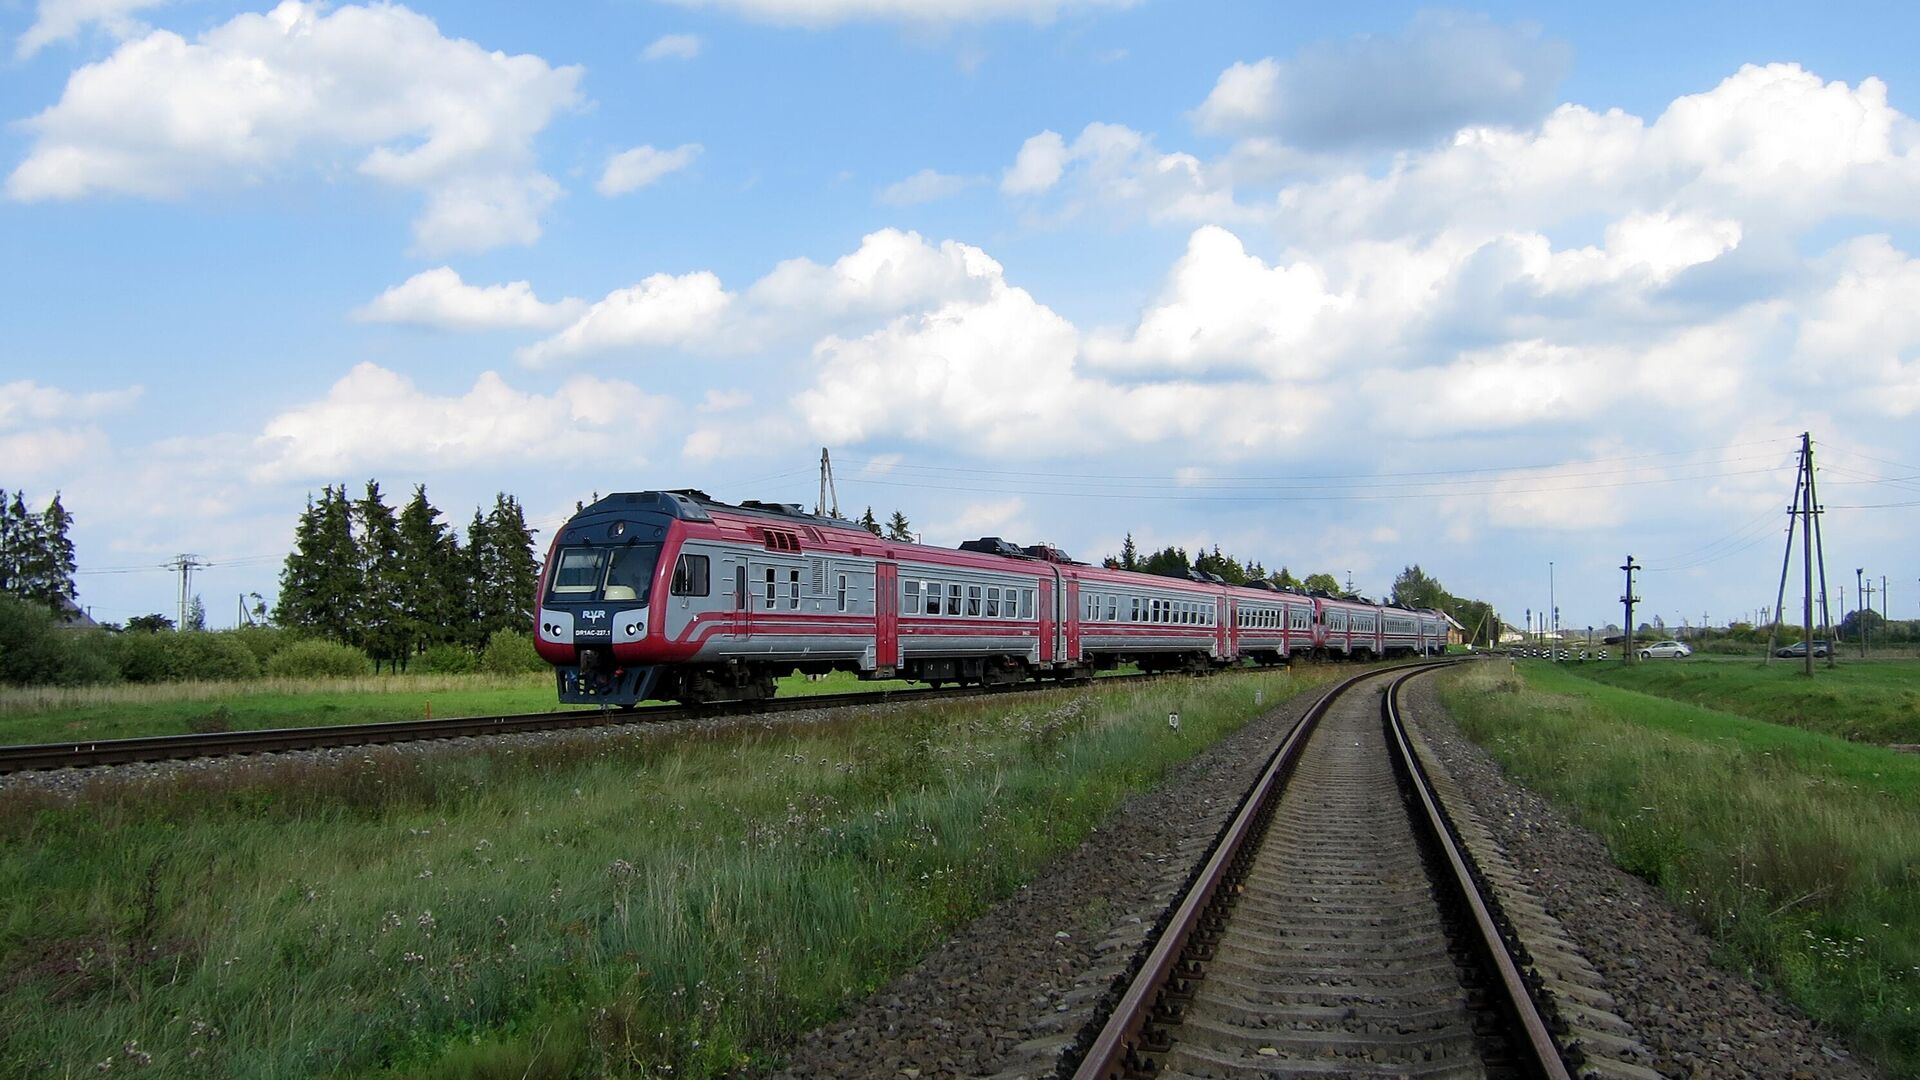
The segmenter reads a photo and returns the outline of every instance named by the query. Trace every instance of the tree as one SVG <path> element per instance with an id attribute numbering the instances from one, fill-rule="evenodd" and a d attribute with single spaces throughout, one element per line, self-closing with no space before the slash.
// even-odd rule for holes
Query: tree
<path id="1" fill-rule="evenodd" d="M 914 542 L 914 538 L 909 521 L 901 511 L 895 510 L 891 516 L 886 527 L 886 539 L 899 542 Z"/>
<path id="2" fill-rule="evenodd" d="M 533 553 L 533 536 L 518 500 L 500 492 L 492 509 L 483 520 L 476 510 L 475 527 L 480 539 L 469 538 L 470 566 L 474 573 L 475 632 L 482 643 L 496 630 L 522 630 L 531 621 L 526 611 L 535 601 L 538 573 Z"/>
<path id="3" fill-rule="evenodd" d="M 205 609 L 203 601 L 199 595 L 195 593 L 190 600 L 185 621 L 182 627 L 185 631 L 203 632 L 207 630 Z"/>
<path id="4" fill-rule="evenodd" d="M 419 484 L 398 518 L 398 559 L 400 575 L 400 610 L 410 654 L 421 652 L 432 644 L 451 640 L 463 617 L 467 590 L 466 577 L 457 540 L 428 499 L 424 484 Z"/>
<path id="5" fill-rule="evenodd" d="M 1417 563 L 1404 568 L 1393 584 L 1391 595 L 1392 602 L 1401 607 L 1413 609 L 1431 609 L 1442 610 L 1451 598 L 1438 581 L 1424 573 Z"/>
<path id="6" fill-rule="evenodd" d="M 1247 580 L 1247 574 L 1239 562 L 1230 556 L 1224 555 L 1216 543 L 1211 552 L 1202 551 L 1194 561 L 1194 569 L 1217 575 L 1229 585 L 1244 585 Z"/>
<path id="7" fill-rule="evenodd" d="M 1137 547 L 1130 531 L 1126 533 L 1118 562 L 1118 568 L 1130 571 L 1137 569 L 1140 561 Z"/>
<path id="8" fill-rule="evenodd" d="M 1162 576 L 1185 577 L 1192 565 L 1184 549 L 1170 545 L 1160 551 L 1152 553 L 1140 562 L 1139 569 L 1143 572 Z"/>
<path id="9" fill-rule="evenodd" d="M 349 638 L 347 643 L 360 645 L 378 665 L 385 660 L 397 669 L 400 658 L 408 651 L 410 633 L 401 600 L 404 587 L 398 524 L 394 511 L 385 504 L 378 482 L 370 479 L 367 483 L 364 496 L 353 505 L 356 540 L 356 560 L 361 578 L 357 638 Z"/>
<path id="10" fill-rule="evenodd" d="M 125 628 L 129 632 L 143 632 L 156 633 L 174 630 L 174 620 L 164 615 L 156 613 L 129 618 Z"/>
<path id="11" fill-rule="evenodd" d="M 317 503 L 311 498 L 296 527 L 295 544 L 283 566 L 274 618 L 280 626 L 308 630 L 340 642 L 357 641 L 360 624 L 358 606 L 362 586 L 352 510 L 342 487 L 328 485 Z"/>
<path id="12" fill-rule="evenodd" d="M 1292 575 L 1287 567 L 1283 567 L 1269 579 L 1279 588 L 1293 590 L 1299 590 L 1304 588 L 1304 584 Z"/>
<path id="13" fill-rule="evenodd" d="M 858 524 L 864 529 L 876 536 L 883 536 L 883 531 L 881 525 L 875 516 L 872 507 L 868 506 L 858 520 Z"/>
<path id="14" fill-rule="evenodd" d="M 1329 573 L 1315 573 L 1308 576 L 1302 584 L 1306 590 L 1323 592 L 1333 595 L 1339 595 L 1342 591 L 1339 581 Z"/>
<path id="15" fill-rule="evenodd" d="M 78 595 L 73 579 L 76 567 L 73 545 L 67 533 L 73 520 L 61 504 L 60 496 L 57 492 L 41 516 L 38 531 L 39 550 L 33 565 L 38 574 L 31 585 L 29 598 L 41 602 L 63 618 L 67 609 Z"/>

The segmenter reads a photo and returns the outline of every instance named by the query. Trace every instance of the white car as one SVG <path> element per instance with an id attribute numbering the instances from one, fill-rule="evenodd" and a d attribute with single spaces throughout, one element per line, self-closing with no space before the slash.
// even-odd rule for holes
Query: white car
<path id="1" fill-rule="evenodd" d="M 1655 643 L 1641 649 L 1639 654 L 1642 660 L 1658 658 L 1684 658 L 1690 656 L 1692 652 L 1690 647 L 1678 641 L 1669 640 Z"/>

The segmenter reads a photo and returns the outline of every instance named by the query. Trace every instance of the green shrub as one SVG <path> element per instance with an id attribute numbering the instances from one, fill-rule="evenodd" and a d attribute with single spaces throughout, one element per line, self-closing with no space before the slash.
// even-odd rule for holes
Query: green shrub
<path id="1" fill-rule="evenodd" d="M 0 684 L 21 685 L 79 685 L 113 681 L 118 671 L 107 654 L 108 635 L 100 631 L 72 630 L 59 626 L 47 608 L 10 596 L 0 596 Z"/>
<path id="2" fill-rule="evenodd" d="M 410 670 L 428 674 L 469 674 L 477 670 L 480 661 L 473 651 L 462 646 L 444 643 L 431 646 L 412 661 Z"/>
<path id="3" fill-rule="evenodd" d="M 500 630 L 491 635 L 479 661 L 480 670 L 494 674 L 522 674 L 546 670 L 548 665 L 540 659 L 535 650 L 532 637 L 528 634 L 516 631 Z"/>
<path id="4" fill-rule="evenodd" d="M 269 675 L 288 678 L 347 677 L 365 675 L 371 671 L 371 661 L 361 650 L 336 642 L 317 639 L 309 639 L 295 642 L 272 656 L 267 663 L 266 670 Z"/>
<path id="5" fill-rule="evenodd" d="M 224 632 L 247 647 L 263 667 L 272 657 L 294 643 L 305 639 L 305 635 L 294 629 L 270 626 L 247 626 Z"/>
<path id="6" fill-rule="evenodd" d="M 182 632 L 130 632 L 119 635 L 114 641 L 113 652 L 120 675 L 129 682 L 144 683 L 196 680 L 238 680 L 258 677 L 262 668 L 253 651 L 231 632 L 186 631 Z"/>

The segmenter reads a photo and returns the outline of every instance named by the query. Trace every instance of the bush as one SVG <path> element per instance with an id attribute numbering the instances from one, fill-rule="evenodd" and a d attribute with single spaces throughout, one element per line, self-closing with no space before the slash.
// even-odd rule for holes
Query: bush
<path id="1" fill-rule="evenodd" d="M 409 670 L 430 674 L 468 674 L 477 671 L 479 660 L 471 649 L 462 646 L 442 643 L 431 646 L 412 660 Z"/>
<path id="2" fill-rule="evenodd" d="M 362 676 L 370 673 L 371 661 L 361 650 L 333 641 L 309 639 L 295 642 L 272 656 L 266 664 L 267 674 L 278 677 L 299 678 Z"/>
<path id="3" fill-rule="evenodd" d="M 25 685 L 80 685 L 114 681 L 118 672 L 108 653 L 108 635 L 100 631 L 70 630 L 58 625 L 50 612 L 42 606 L 10 596 L 0 595 L 0 684 Z"/>
<path id="4" fill-rule="evenodd" d="M 128 681 L 142 683 L 191 680 L 235 680 L 255 678 L 260 674 L 261 666 L 253 651 L 232 632 L 185 631 L 181 632 L 131 632 L 120 634 L 114 642 L 113 651 L 120 675 Z"/>
<path id="5" fill-rule="evenodd" d="M 491 636 L 479 660 L 479 670 L 495 674 L 518 674 L 545 671 L 548 665 L 536 654 L 532 637 L 526 633 L 501 629 Z"/>
<path id="6" fill-rule="evenodd" d="M 258 663 L 264 666 L 273 656 L 298 641 L 305 640 L 305 636 L 299 631 L 283 627 L 261 626 L 247 626 L 224 632 L 247 647 L 253 654 Z"/>

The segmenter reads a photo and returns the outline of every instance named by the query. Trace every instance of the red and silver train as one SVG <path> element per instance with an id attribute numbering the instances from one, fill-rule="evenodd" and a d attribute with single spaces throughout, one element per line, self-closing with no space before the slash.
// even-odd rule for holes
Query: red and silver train
<path id="1" fill-rule="evenodd" d="M 993 537 L 968 542 L 953 550 L 880 539 L 851 522 L 804 513 L 799 506 L 753 502 L 730 506 L 693 490 L 612 494 L 579 511 L 556 534 L 541 576 L 536 629 L 537 652 L 555 668 L 562 702 L 630 706 L 651 698 L 694 702 L 771 696 L 777 675 L 849 670 L 864 678 L 995 684 L 1034 678 L 1078 679 L 1131 661 L 1145 670 L 1209 670 L 1247 661 L 1273 665 L 1306 655 L 1359 659 L 1440 653 L 1448 626 L 1442 614 L 1265 588 L 1229 586 L 1210 576 L 1179 579 L 1084 565 L 1046 547 L 1019 548 Z"/>

